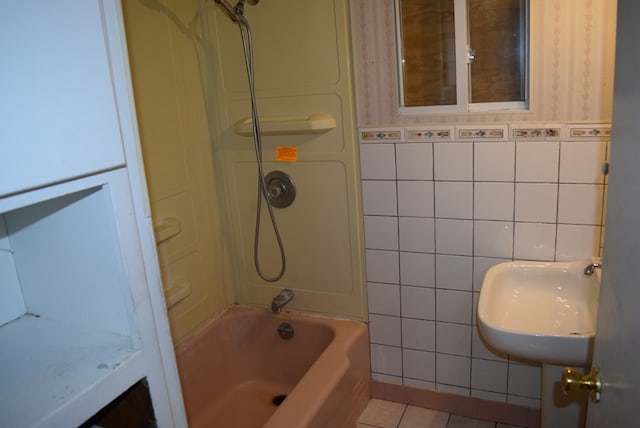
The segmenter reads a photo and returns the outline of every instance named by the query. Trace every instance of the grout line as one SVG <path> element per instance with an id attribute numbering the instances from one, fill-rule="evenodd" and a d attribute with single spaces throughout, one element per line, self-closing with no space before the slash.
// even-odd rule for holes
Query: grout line
<path id="1" fill-rule="evenodd" d="M 402 414 L 399 420 L 397 426 L 396 424 L 396 428 L 400 426 L 405 415 L 407 410 L 408 406 L 409 405 L 405 404 L 403 409 Z"/>
<path id="2" fill-rule="evenodd" d="M 476 223 L 475 194 L 476 183 L 475 180 L 475 171 L 476 145 L 475 141 L 472 146 L 471 172 L 472 178 L 474 181 L 472 185 L 472 215 L 473 219 L 471 233 L 471 276 L 470 280 L 471 282 L 470 286 L 471 294 L 471 312 L 469 322 L 471 326 L 471 331 L 469 339 L 469 382 L 468 387 L 469 391 L 469 395 L 471 395 L 471 391 L 473 375 L 473 335 L 474 307 L 473 282 L 474 275 L 475 259 L 475 227 Z"/>
<path id="3" fill-rule="evenodd" d="M 558 179 L 556 185 L 556 212 L 555 223 L 556 221 L 555 230 L 554 254 L 553 261 L 557 261 L 558 251 L 558 243 L 559 221 L 560 197 L 560 182 L 561 156 L 562 144 L 558 143 L 558 154 L 557 175 Z"/>
<path id="4" fill-rule="evenodd" d="M 400 326 L 400 378 L 403 384 L 404 382 L 404 357 L 403 334 L 403 329 L 402 322 L 403 318 L 402 301 L 402 285 L 403 281 L 402 277 L 401 260 L 401 251 L 402 245 L 400 239 L 400 213 L 399 190 L 398 169 L 397 148 L 397 144 L 394 144 L 394 164 L 395 172 L 396 194 L 396 215 L 398 250 L 397 255 L 398 277 L 399 318 Z"/>

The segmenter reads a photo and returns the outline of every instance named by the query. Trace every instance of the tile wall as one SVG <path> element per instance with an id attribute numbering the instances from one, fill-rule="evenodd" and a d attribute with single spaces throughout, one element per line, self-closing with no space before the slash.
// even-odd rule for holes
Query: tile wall
<path id="1" fill-rule="evenodd" d="M 359 130 L 372 364 L 373 378 L 381 381 L 493 400 L 539 407 L 541 367 L 518 361 L 489 349 L 477 333 L 475 310 L 484 273 L 494 264 L 514 259 L 553 261 L 572 260 L 599 254 L 604 230 L 604 203 L 606 195 L 606 177 L 602 170 L 607 157 L 610 126 L 599 124 L 521 124 L 517 125 L 496 125 L 363 128 Z"/>

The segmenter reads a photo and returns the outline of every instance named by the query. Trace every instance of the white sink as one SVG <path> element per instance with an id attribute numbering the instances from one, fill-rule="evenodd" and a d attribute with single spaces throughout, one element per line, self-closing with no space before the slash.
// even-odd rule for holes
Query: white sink
<path id="1" fill-rule="evenodd" d="M 478 305 L 478 325 L 483 336 L 495 349 L 520 358 L 547 363 L 580 366 L 586 365 L 590 361 L 595 334 L 601 276 L 601 270 L 596 268 L 591 276 L 584 274 L 585 267 L 600 260 L 591 258 L 573 262 L 542 262 L 520 261 L 502 263 L 490 268 L 484 278 Z"/>

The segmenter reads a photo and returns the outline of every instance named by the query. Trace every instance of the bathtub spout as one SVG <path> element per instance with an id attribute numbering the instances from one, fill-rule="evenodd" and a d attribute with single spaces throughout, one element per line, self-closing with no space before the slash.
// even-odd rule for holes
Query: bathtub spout
<path id="1" fill-rule="evenodd" d="M 293 290 L 289 289 L 283 289 L 278 295 L 273 298 L 271 306 L 271 311 L 274 313 L 279 313 L 284 307 L 287 304 L 294 298 L 294 294 Z"/>

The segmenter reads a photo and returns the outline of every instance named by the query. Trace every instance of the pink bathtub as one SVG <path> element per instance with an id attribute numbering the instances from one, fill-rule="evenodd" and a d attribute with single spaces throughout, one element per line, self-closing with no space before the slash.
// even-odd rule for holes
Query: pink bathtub
<path id="1" fill-rule="evenodd" d="M 177 357 L 188 420 L 191 428 L 250 428 L 255 427 L 276 428 L 303 428 L 310 427 L 353 428 L 370 397 L 368 341 L 366 325 L 362 323 L 304 316 L 285 313 L 275 314 L 265 310 L 241 308 L 232 308 L 175 348 Z M 280 338 L 278 328 L 282 322 L 288 322 L 294 329 L 294 336 L 288 340 Z M 284 397 L 280 405 L 273 404 Z"/>

